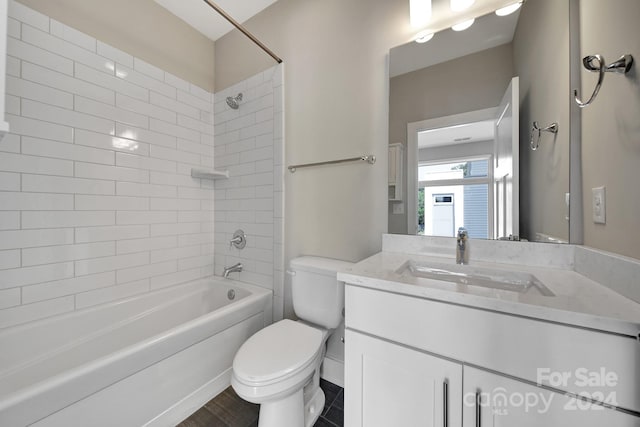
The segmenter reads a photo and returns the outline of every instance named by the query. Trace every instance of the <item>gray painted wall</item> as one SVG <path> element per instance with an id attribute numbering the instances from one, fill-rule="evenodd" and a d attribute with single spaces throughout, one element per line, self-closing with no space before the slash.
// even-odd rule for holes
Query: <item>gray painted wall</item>
<path id="1" fill-rule="evenodd" d="M 607 75 L 597 99 L 592 105 L 582 110 L 582 157 L 585 236 L 585 245 L 640 259 L 638 220 L 640 213 L 640 188 L 638 177 L 640 162 L 640 29 L 637 22 L 640 15 L 640 2 L 636 0 L 613 0 L 605 2 L 597 0 L 581 0 L 581 56 L 597 53 L 602 54 L 608 63 L 615 61 L 623 54 L 632 54 L 636 61 L 632 70 L 626 77 Z M 606 185 L 606 225 L 593 224 L 591 212 L 591 188 Z M 596 76 L 583 70 L 581 95 L 587 98 L 593 90 Z M 594 31 L 595 28 L 602 29 L 616 28 L 616 31 Z"/>
<path id="2" fill-rule="evenodd" d="M 280 0 L 244 24 L 284 61 L 286 165 L 344 158 L 368 154 L 375 154 L 379 160 L 373 166 L 360 163 L 301 169 L 294 174 L 285 171 L 286 202 L 285 207 L 285 236 L 286 260 L 304 254 L 331 257 L 356 262 L 380 250 L 381 234 L 387 230 L 387 209 L 388 79 L 386 62 L 389 48 L 407 41 L 408 3 L 404 0 L 326 0 L 320 1 Z M 253 74 L 272 62 L 250 47 L 236 34 L 229 34 L 216 42 L 216 61 L 217 89 L 222 89 L 239 77 Z M 285 287 L 287 316 L 291 314 L 290 286 L 288 282 Z"/>

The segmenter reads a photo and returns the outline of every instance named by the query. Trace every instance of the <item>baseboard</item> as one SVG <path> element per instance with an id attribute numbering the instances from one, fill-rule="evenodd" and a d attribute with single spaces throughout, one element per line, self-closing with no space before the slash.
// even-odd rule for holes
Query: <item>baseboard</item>
<path id="1" fill-rule="evenodd" d="M 199 409 L 206 403 L 226 389 L 230 384 L 232 369 L 228 367 L 222 374 L 208 382 L 198 389 L 144 425 L 143 427 L 164 427 L 177 425 Z"/>
<path id="2" fill-rule="evenodd" d="M 344 362 L 336 360 L 331 358 L 325 357 L 321 369 L 321 377 L 325 380 L 344 388 Z"/>

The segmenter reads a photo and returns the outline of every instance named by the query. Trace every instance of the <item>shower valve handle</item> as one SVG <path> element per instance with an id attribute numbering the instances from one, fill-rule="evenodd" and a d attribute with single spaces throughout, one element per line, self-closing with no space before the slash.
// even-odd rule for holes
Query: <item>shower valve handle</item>
<path id="1" fill-rule="evenodd" d="M 243 249 L 246 245 L 246 236 L 243 230 L 239 229 L 234 233 L 232 240 L 231 238 L 230 243 L 230 248 L 234 247 L 238 249 Z"/>

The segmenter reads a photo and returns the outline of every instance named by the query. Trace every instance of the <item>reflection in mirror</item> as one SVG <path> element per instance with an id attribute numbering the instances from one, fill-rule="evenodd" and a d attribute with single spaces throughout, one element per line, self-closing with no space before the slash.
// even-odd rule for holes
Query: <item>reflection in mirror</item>
<path id="1" fill-rule="evenodd" d="M 402 143 L 406 150 L 403 195 L 389 202 L 389 232 L 454 236 L 452 231 L 464 225 L 473 237 L 500 238 L 520 237 L 527 240 L 565 242 L 569 240 L 568 214 L 569 168 L 569 77 L 568 0 L 528 0 L 519 12 L 503 17 L 491 14 L 478 18 L 467 31 L 443 30 L 425 44 L 411 43 L 390 50 L 389 144 Z M 557 121 L 559 128 L 558 134 L 543 133 L 537 152 L 530 149 L 530 133 L 534 120 L 543 126 Z M 444 164 L 456 169 L 438 171 L 449 177 L 439 182 L 425 178 L 433 175 L 422 172 L 430 168 L 445 168 Z"/>
<path id="2" fill-rule="evenodd" d="M 417 213 L 408 217 L 408 231 L 417 230 L 418 234 L 422 234 L 453 237 L 459 227 L 471 228 L 470 237 L 512 239 L 519 234 L 519 173 L 518 120 L 512 120 L 518 113 L 518 89 L 519 81 L 516 76 L 509 84 L 498 106 L 482 110 L 411 123 L 407 127 L 408 144 L 407 157 L 408 171 L 407 194 L 417 194 L 417 197 L 409 197 L 407 201 L 408 211 Z M 446 164 L 451 162 L 476 164 L 475 172 L 467 170 L 463 176 L 464 184 L 451 182 L 462 190 L 452 196 L 451 210 L 440 208 L 431 209 L 427 207 L 430 202 L 426 188 L 435 186 L 419 178 L 421 170 L 434 164 Z M 444 221 L 458 224 L 453 231 L 437 226 Z M 477 176 L 480 165 L 473 161 L 478 157 L 485 159 L 482 168 L 484 176 Z M 414 173 L 418 171 L 417 187 Z M 421 198 L 421 192 L 425 194 L 425 198 Z"/>
<path id="3" fill-rule="evenodd" d="M 443 163 L 436 161 L 418 162 L 418 234 L 438 236 L 453 237 L 459 227 L 466 227 L 469 238 L 480 238 L 487 239 L 491 235 L 488 191 L 489 187 L 489 157 L 479 158 L 462 158 L 457 161 L 447 160 Z"/>

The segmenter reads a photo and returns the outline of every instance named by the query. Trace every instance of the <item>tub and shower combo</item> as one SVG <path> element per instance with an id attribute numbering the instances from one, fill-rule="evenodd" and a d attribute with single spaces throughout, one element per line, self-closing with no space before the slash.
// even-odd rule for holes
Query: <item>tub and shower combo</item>
<path id="1" fill-rule="evenodd" d="M 180 422 L 229 385 L 233 358 L 237 350 L 251 335 L 271 322 L 272 312 L 271 291 L 232 280 L 214 277 L 112 303 L 0 330 L 0 427 L 31 426 L 172 426 Z"/>

